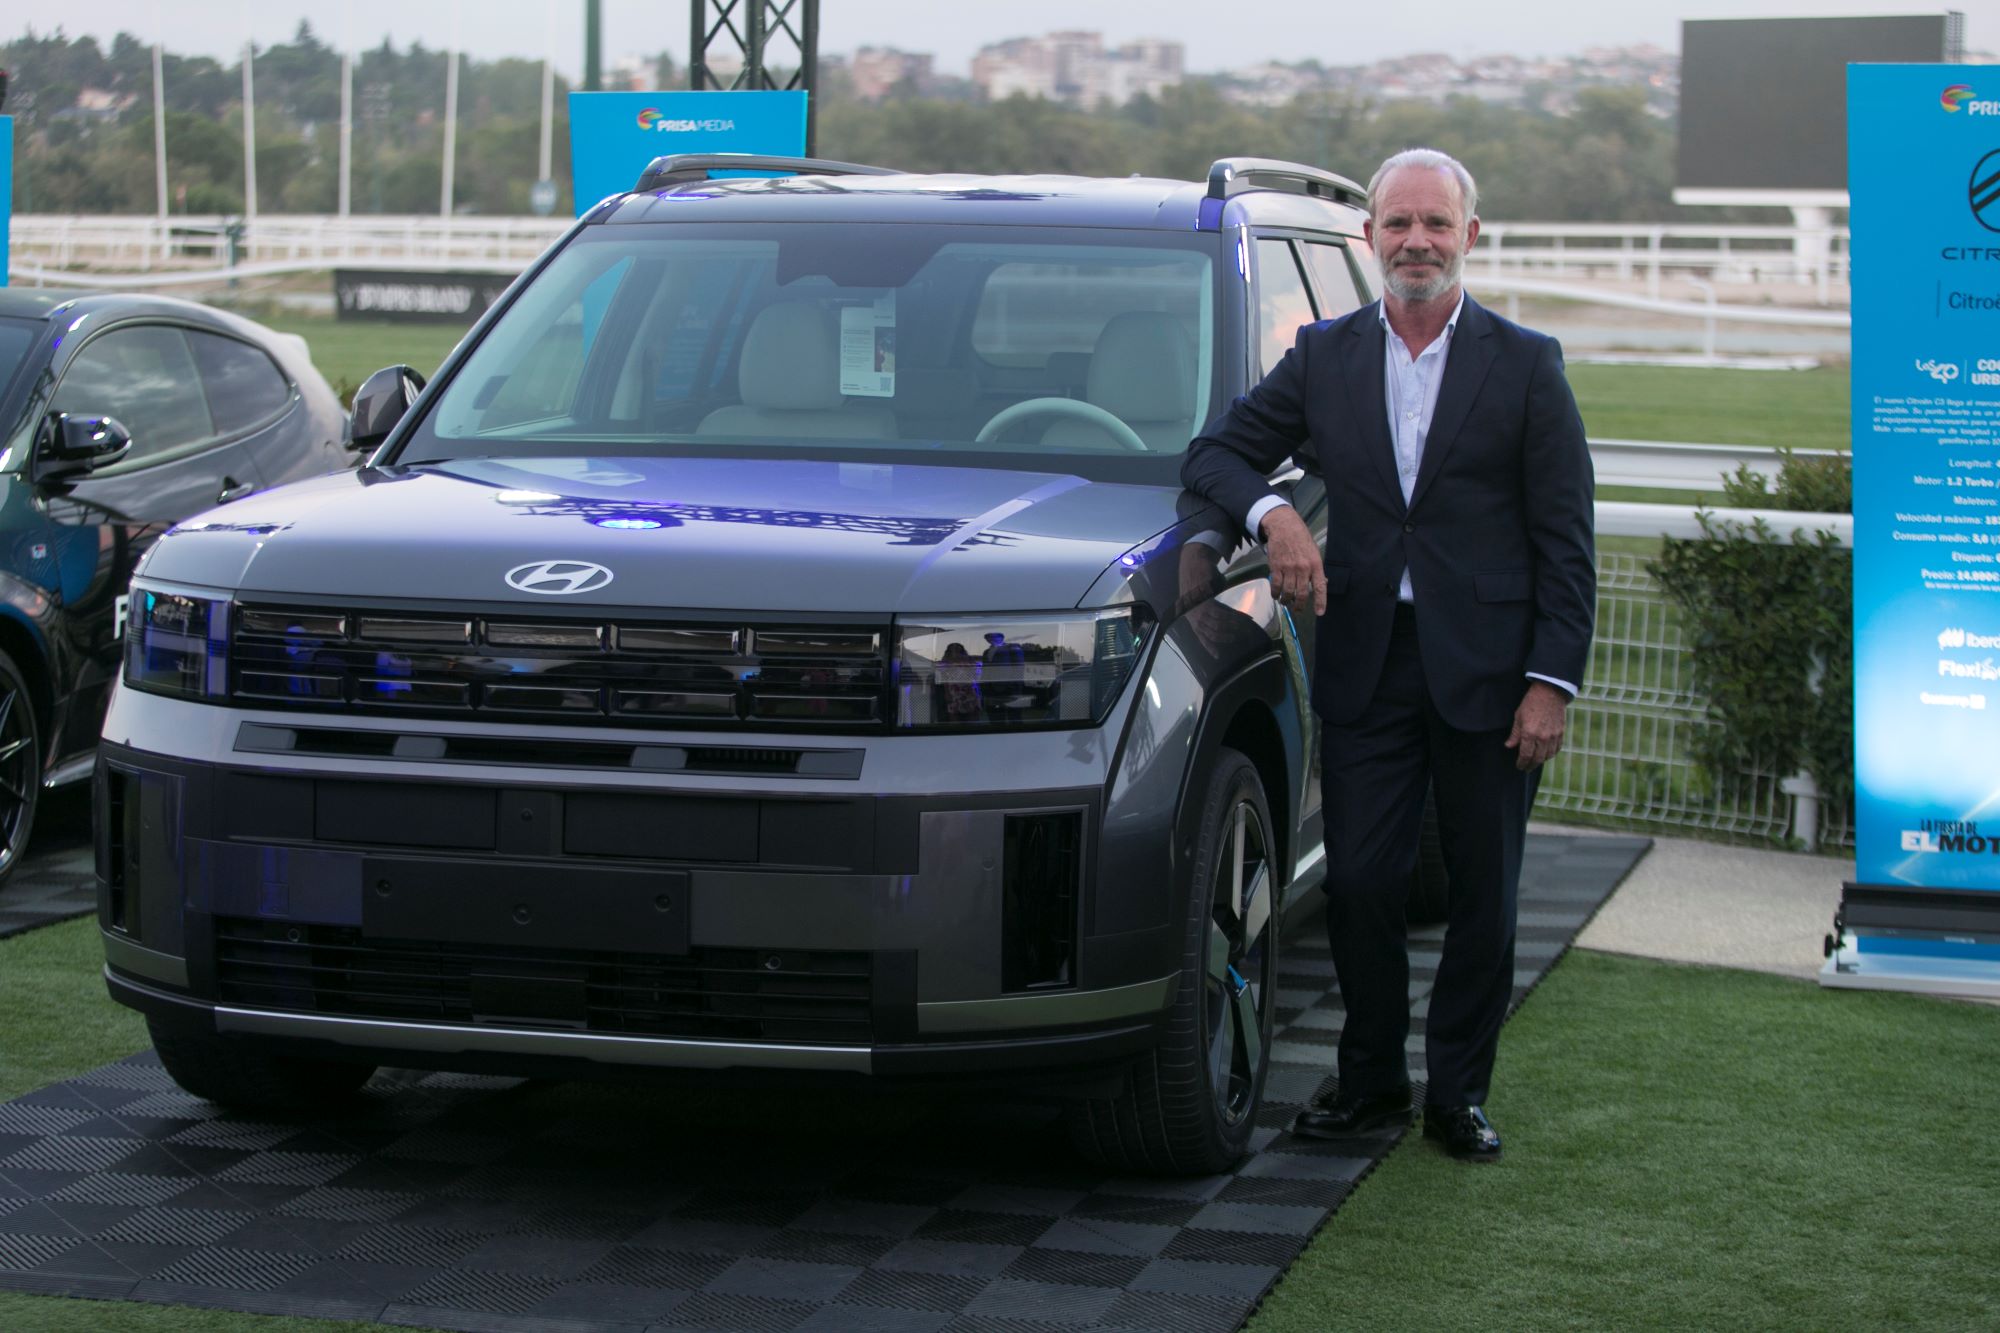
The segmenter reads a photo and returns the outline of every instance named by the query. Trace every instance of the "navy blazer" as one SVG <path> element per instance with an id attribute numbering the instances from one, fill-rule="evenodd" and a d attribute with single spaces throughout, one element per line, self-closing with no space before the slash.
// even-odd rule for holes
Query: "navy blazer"
<path id="1" fill-rule="evenodd" d="M 1401 571 L 1411 573 L 1421 657 L 1433 702 L 1444 721 L 1463 731 L 1509 728 L 1531 672 L 1582 685 L 1594 621 L 1593 474 L 1584 431 L 1556 341 L 1494 315 L 1467 297 L 1456 327 L 1411 501 L 1404 505 L 1384 403 L 1385 341 L 1375 302 L 1337 320 L 1305 325 L 1279 365 L 1191 443 L 1182 480 L 1245 523 L 1252 505 L 1275 492 L 1265 477 L 1291 456 L 1324 480 L 1328 505 L 1325 547 L 1328 607 L 1318 626 L 1312 701 L 1320 716 L 1335 724 L 1353 721 L 1374 695 L 1390 636 Z"/>

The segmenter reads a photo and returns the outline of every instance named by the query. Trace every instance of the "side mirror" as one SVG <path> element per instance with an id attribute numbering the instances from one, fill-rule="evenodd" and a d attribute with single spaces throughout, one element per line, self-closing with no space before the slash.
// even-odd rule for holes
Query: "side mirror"
<path id="1" fill-rule="evenodd" d="M 425 377 L 407 365 L 398 365 L 379 370 L 370 375 L 354 395 L 349 435 L 349 447 L 358 450 L 371 450 L 381 444 L 417 397 L 426 382 Z"/>
<path id="2" fill-rule="evenodd" d="M 130 449 L 131 435 L 115 418 L 73 413 L 51 412 L 44 419 L 36 439 L 36 474 L 39 479 L 52 479 L 83 474 L 122 458 Z"/>

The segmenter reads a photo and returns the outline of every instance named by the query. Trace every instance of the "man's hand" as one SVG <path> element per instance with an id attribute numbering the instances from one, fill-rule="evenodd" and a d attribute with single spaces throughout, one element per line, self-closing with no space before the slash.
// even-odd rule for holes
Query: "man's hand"
<path id="1" fill-rule="evenodd" d="M 1543 681 L 1532 680 L 1515 714 L 1512 729 L 1505 743 L 1506 747 L 1517 750 L 1517 769 L 1525 772 L 1533 769 L 1553 758 L 1561 750 L 1566 728 L 1566 711 L 1570 698 L 1564 691 Z"/>
<path id="2" fill-rule="evenodd" d="M 1327 602 L 1327 587 L 1323 559 L 1304 520 L 1291 505 L 1279 505 L 1261 519 L 1262 537 L 1266 548 L 1273 594 L 1286 606 L 1296 608 L 1310 604 L 1315 615 L 1324 614 Z"/>

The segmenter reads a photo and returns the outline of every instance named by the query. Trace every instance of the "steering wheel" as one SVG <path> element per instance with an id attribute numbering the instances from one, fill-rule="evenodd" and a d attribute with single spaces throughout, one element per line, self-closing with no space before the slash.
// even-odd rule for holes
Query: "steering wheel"
<path id="1" fill-rule="evenodd" d="M 983 425 L 975 436 L 975 443 L 989 443 L 1011 425 L 1023 419 L 1040 416 L 1065 416 L 1079 419 L 1106 431 L 1115 441 L 1128 450 L 1150 452 L 1144 441 L 1121 419 L 1103 408 L 1081 400 L 1051 396 L 1028 399 L 1011 405 L 998 412 Z"/>

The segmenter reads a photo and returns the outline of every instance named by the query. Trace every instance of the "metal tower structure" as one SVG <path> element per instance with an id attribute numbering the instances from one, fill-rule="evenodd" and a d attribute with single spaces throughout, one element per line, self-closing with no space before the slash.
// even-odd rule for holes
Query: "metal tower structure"
<path id="1" fill-rule="evenodd" d="M 819 0 L 690 0 L 689 90 L 805 90 L 808 95 L 806 155 L 815 155 L 816 143 Z M 725 82 L 716 65 L 737 66 L 734 75 Z"/>

